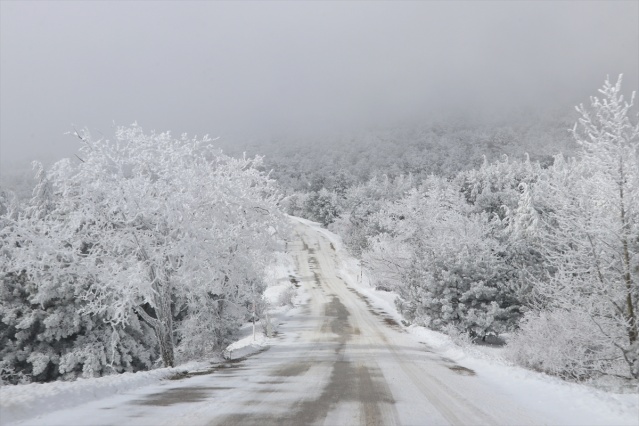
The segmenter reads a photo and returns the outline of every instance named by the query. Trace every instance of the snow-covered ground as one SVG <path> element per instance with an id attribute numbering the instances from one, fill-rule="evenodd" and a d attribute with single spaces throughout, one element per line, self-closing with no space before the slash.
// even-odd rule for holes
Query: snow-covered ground
<path id="1" fill-rule="evenodd" d="M 44 384 L 5 385 L 0 388 L 0 421 L 2 425 L 48 413 L 64 408 L 72 407 L 85 403 L 156 383 L 180 373 L 200 369 L 209 365 L 208 363 L 200 362 L 193 362 L 173 368 L 162 368 L 145 372 L 127 373 L 96 378 L 79 379 L 71 382 L 58 381 Z"/>

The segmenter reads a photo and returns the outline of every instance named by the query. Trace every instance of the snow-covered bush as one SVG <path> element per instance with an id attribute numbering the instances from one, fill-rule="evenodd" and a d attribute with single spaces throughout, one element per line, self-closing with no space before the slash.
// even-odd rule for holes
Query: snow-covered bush
<path id="1" fill-rule="evenodd" d="M 414 185 L 414 181 L 410 175 L 406 176 L 402 175 L 392 179 L 386 176 L 380 178 L 374 177 L 364 184 L 352 187 L 346 190 L 341 200 L 340 215 L 328 228 L 340 235 L 351 252 L 358 256 L 368 247 L 369 239 L 381 233 L 383 230 L 377 220 L 375 214 L 385 205 L 403 198 Z"/>
<path id="2" fill-rule="evenodd" d="M 572 311 L 556 309 L 551 311 L 528 312 L 520 323 L 520 330 L 512 336 L 507 345 L 507 357 L 518 364 L 534 370 L 573 380 L 585 380 L 605 374 L 625 375 L 627 368 L 621 355 L 607 340 L 601 333 L 598 326 L 586 312 L 576 310 Z"/>
<path id="3" fill-rule="evenodd" d="M 339 207 L 338 196 L 335 192 L 322 188 L 318 191 L 309 193 L 305 200 L 303 207 L 303 217 L 316 221 L 325 226 L 330 225 L 339 215 Z"/>
<path id="4" fill-rule="evenodd" d="M 291 284 L 286 287 L 279 295 L 277 302 L 279 306 L 293 306 L 293 300 L 297 293 L 295 287 Z"/>
<path id="5" fill-rule="evenodd" d="M 81 311 L 86 304 L 77 296 L 87 288 L 81 286 L 82 278 L 68 274 L 57 279 L 50 275 L 53 286 L 37 285 L 29 279 L 26 270 L 18 273 L 2 271 L 0 275 L 0 379 L 8 383 L 35 381 L 48 381 L 59 378 L 91 377 L 120 372 L 148 369 L 157 355 L 157 348 L 149 327 L 138 321 L 133 321 L 125 327 L 116 330 L 110 326 L 103 315 L 91 315 Z"/>
<path id="6" fill-rule="evenodd" d="M 451 325 L 472 336 L 482 338 L 507 331 L 515 327 L 520 315 L 520 304 L 511 285 L 509 272 L 499 256 L 504 251 L 498 240 L 493 237 L 493 225 L 488 215 L 483 213 L 472 213 L 459 191 L 445 180 L 430 178 L 420 190 L 413 191 L 405 198 L 389 205 L 377 214 L 380 225 L 386 231 L 371 239 L 370 248 L 364 254 L 364 262 L 373 271 L 374 285 L 395 290 L 400 296 L 397 302 L 398 308 L 408 320 L 439 330 Z"/>
<path id="7" fill-rule="evenodd" d="M 290 215 L 295 216 L 302 217 L 306 214 L 304 208 L 307 199 L 309 195 L 308 193 L 295 192 L 289 195 L 282 200 L 282 206 L 285 212 Z"/>

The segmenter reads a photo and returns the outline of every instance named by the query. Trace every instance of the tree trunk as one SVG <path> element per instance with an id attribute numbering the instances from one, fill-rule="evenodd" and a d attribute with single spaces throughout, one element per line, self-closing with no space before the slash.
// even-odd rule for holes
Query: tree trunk
<path id="1" fill-rule="evenodd" d="M 171 303 L 172 288 L 171 283 L 166 274 L 160 275 L 150 260 L 145 250 L 139 243 L 137 237 L 133 234 L 139 249 L 139 256 L 141 260 L 148 264 L 149 279 L 154 292 L 155 311 L 156 319 L 147 314 L 142 307 L 135 307 L 136 312 L 154 329 L 158 342 L 164 366 L 167 367 L 174 367 L 175 361 L 174 352 L 173 329 Z"/>
<path id="2" fill-rule="evenodd" d="M 167 367 L 175 367 L 174 350 L 174 346 L 172 336 L 172 331 L 158 321 L 158 327 L 153 327 L 157 337 L 164 366 Z"/>
<path id="3" fill-rule="evenodd" d="M 158 308 L 156 312 L 159 326 L 155 328 L 165 368 L 166 367 L 174 367 L 175 360 L 174 359 L 173 322 L 173 317 L 171 307 L 171 286 L 168 279 L 164 279 L 162 285 L 159 284 L 156 295 L 156 304 Z"/>
<path id="4" fill-rule="evenodd" d="M 632 296 L 632 289 L 633 289 L 630 271 L 630 259 L 627 239 L 624 237 L 623 241 L 624 263 L 625 270 L 624 279 L 626 287 L 626 302 L 628 313 L 628 332 L 629 342 L 631 345 L 637 341 L 638 337 L 637 321 Z"/>
<path id="5" fill-rule="evenodd" d="M 623 163 L 623 159 L 620 158 L 619 166 L 620 178 L 619 183 L 620 209 L 620 216 L 622 228 L 621 232 L 623 255 L 623 268 L 624 266 L 623 278 L 626 289 L 626 302 L 628 329 L 628 336 L 630 345 L 636 342 L 638 337 L 637 322 L 632 295 L 633 289 L 631 273 L 630 257 L 628 245 L 628 238 L 629 224 L 626 216 L 625 205 L 624 183 L 625 179 Z"/>
<path id="6" fill-rule="evenodd" d="M 142 307 L 137 306 L 135 309 L 139 316 L 148 324 L 152 327 L 156 335 L 162 358 L 164 367 L 174 367 L 175 363 L 174 350 L 173 331 L 172 316 L 170 306 L 170 299 L 164 303 L 160 300 L 159 307 L 155 312 L 156 318 L 151 317 Z"/>

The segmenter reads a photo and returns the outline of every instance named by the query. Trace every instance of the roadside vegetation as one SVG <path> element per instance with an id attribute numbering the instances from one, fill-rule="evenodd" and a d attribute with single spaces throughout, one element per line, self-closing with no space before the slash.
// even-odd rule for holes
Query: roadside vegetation
<path id="1" fill-rule="evenodd" d="M 439 167 L 414 170 L 405 162 L 404 173 L 379 174 L 363 181 L 346 167 L 311 177 L 306 190 L 293 192 L 288 199 L 290 213 L 318 221 L 343 237 L 351 252 L 361 258 L 377 288 L 398 292 L 397 305 L 407 321 L 452 334 L 465 334 L 474 341 L 494 340 L 494 336 L 509 335 L 507 351 L 514 363 L 574 381 L 590 381 L 605 377 L 615 377 L 632 384 L 639 378 L 639 349 L 637 312 L 639 293 L 639 132 L 634 97 L 626 102 L 621 93 L 621 76 L 616 83 L 607 80 L 589 106 L 578 106 L 578 120 L 571 132 L 572 146 L 560 139 L 555 149 L 567 148 L 568 156 L 560 152 L 499 158 L 470 168 L 444 166 L 459 146 L 444 154 L 426 149 L 423 155 L 432 154 L 431 162 L 439 159 Z M 514 153 L 516 145 L 523 149 L 531 144 L 513 139 L 501 146 Z M 403 163 L 393 163 L 401 172 Z M 477 141 L 477 134 L 465 140 Z"/>

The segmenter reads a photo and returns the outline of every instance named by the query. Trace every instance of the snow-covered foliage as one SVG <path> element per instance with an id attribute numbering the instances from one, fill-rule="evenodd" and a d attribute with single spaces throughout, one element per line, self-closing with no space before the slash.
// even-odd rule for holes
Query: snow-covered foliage
<path id="1" fill-rule="evenodd" d="M 137 125 L 117 130 L 115 141 L 93 139 L 86 133 L 77 135 L 84 143 L 76 161 L 62 160 L 47 171 L 40 170 L 34 196 L 21 215 L 3 218 L 5 225 L 0 236 L 3 258 L 1 274 L 2 356 L 3 379 L 14 382 L 28 376 L 35 380 L 50 380 L 58 377 L 89 376 L 148 368 L 160 357 L 165 366 L 175 365 L 175 347 L 181 357 L 187 358 L 202 354 L 222 344 L 233 329 L 243 322 L 263 290 L 262 272 L 276 246 L 277 234 L 286 231 L 285 222 L 277 207 L 279 196 L 272 180 L 258 170 L 261 158 L 235 159 L 222 154 L 212 147 L 209 139 L 172 138 L 169 133 L 146 134 Z"/>
<path id="2" fill-rule="evenodd" d="M 453 134 L 464 140 L 490 139 L 483 163 L 474 169 L 451 173 L 456 167 L 443 161 L 440 175 L 424 175 L 424 169 L 412 168 L 406 154 L 391 158 L 405 162 L 382 179 L 374 178 L 338 191 L 331 176 L 314 175 L 305 194 L 298 197 L 297 212 L 320 221 L 339 234 L 352 252 L 362 258 L 376 288 L 393 290 L 399 294 L 398 307 L 407 320 L 452 333 L 468 333 L 473 339 L 519 329 L 511 339 L 509 352 L 518 363 L 575 381 L 607 376 L 639 379 L 639 350 L 637 322 L 639 295 L 639 130 L 634 102 L 623 101 L 620 78 L 616 84 L 606 81 L 601 91 L 602 98 L 592 98 L 590 108 L 576 108 L 581 117 L 572 133 L 577 143 L 567 151 L 577 157 L 556 154 L 515 160 L 503 155 L 496 162 L 486 160 L 508 152 L 522 133 L 506 127 L 467 135 L 463 129 L 436 129 L 419 137 L 424 141 L 438 134 L 443 139 Z M 405 149 L 416 158 L 421 158 L 407 135 Z M 433 157 L 448 159 L 436 150 L 441 145 L 431 144 Z M 318 211 L 331 211 L 330 220 L 323 220 Z"/>
<path id="3" fill-rule="evenodd" d="M 510 117 L 509 121 L 488 122 L 470 117 L 450 117 L 446 119 L 425 118 L 418 122 L 407 122 L 388 128 L 373 128 L 352 133 L 309 136 L 302 140 L 276 139 L 249 146 L 228 142 L 227 150 L 239 153 L 245 150 L 268 154 L 265 160 L 265 167 L 280 184 L 287 196 L 285 204 L 288 213 L 322 223 L 325 227 L 332 227 L 347 240 L 360 224 L 353 227 L 348 222 L 360 222 L 363 214 L 368 208 L 367 203 L 357 203 L 358 196 L 352 191 L 368 192 L 368 201 L 379 200 L 379 190 L 398 179 L 411 182 L 410 187 L 418 186 L 431 175 L 453 178 L 460 172 L 479 167 L 484 159 L 488 159 L 487 164 L 506 156 L 517 159 L 527 153 L 534 162 L 546 166 L 552 163 L 552 157 L 560 152 L 572 154 L 572 142 L 566 128 L 572 124 L 573 118 L 555 114 L 546 118 L 528 114 Z M 359 256 L 358 247 L 366 244 L 364 236 L 352 235 L 358 242 L 353 247 Z"/>
<path id="4" fill-rule="evenodd" d="M 333 231 L 341 235 L 344 241 L 349 247 L 353 254 L 360 255 L 369 245 L 368 237 L 376 234 L 381 231 L 380 224 L 375 220 L 373 215 L 378 212 L 386 203 L 398 201 L 406 195 L 415 184 L 411 176 L 401 175 L 392 179 L 386 176 L 380 178 L 374 177 L 366 183 L 350 187 L 344 193 L 340 201 L 340 207 L 341 215 L 328 227 Z"/>
<path id="5" fill-rule="evenodd" d="M 491 163 L 504 155 L 513 158 L 518 158 L 529 152 L 532 160 L 547 164 L 552 162 L 552 157 L 560 152 L 572 156 L 575 145 L 566 129 L 574 123 L 574 112 L 569 111 L 565 114 L 536 114 L 532 111 L 513 111 L 512 116 L 492 120 L 485 116 L 421 117 L 417 120 L 398 123 L 394 126 L 369 128 L 345 133 L 339 132 L 322 133 L 288 138 L 282 136 L 268 140 L 258 140 L 251 144 L 242 144 L 237 141 L 219 141 L 226 144 L 224 152 L 234 152 L 239 155 L 243 152 L 268 153 L 265 159 L 265 166 L 289 195 L 294 192 L 311 193 L 324 188 L 339 195 L 346 189 L 363 184 L 375 177 L 387 176 L 392 179 L 402 175 L 410 175 L 417 184 L 432 174 L 450 178 L 460 172 L 480 166 L 485 155 Z"/>
<path id="6" fill-rule="evenodd" d="M 371 238 L 370 249 L 364 253 L 364 261 L 373 272 L 374 284 L 379 287 L 386 287 L 397 291 L 400 297 L 397 301 L 399 309 L 408 320 L 440 330 L 452 325 L 472 336 L 482 337 L 507 331 L 513 328 L 519 318 L 519 303 L 510 284 L 507 265 L 500 259 L 504 249 L 498 240 L 492 236 L 494 229 L 490 216 L 486 212 L 472 213 L 471 208 L 463 199 L 463 195 L 445 180 L 433 177 L 417 190 L 413 190 L 407 197 L 386 207 L 376 214 L 376 218 L 383 232 Z"/>
<path id="7" fill-rule="evenodd" d="M 557 345 L 571 346 L 572 355 L 554 357 L 540 345 L 532 345 L 540 353 L 524 362 L 549 371 L 578 378 L 601 374 L 612 374 L 639 379 L 639 349 L 637 315 L 639 300 L 639 123 L 629 116 L 633 103 L 623 102 L 620 77 L 616 85 L 606 81 L 601 91 L 603 98 L 591 97 L 591 108 L 577 107 L 582 117 L 573 132 L 582 149 L 580 162 L 556 162 L 547 178 L 536 185 L 533 203 L 538 199 L 553 207 L 535 219 L 540 248 L 548 269 L 547 274 L 534 277 L 536 301 L 533 314 L 528 318 L 514 346 L 519 354 L 525 351 L 526 341 L 534 339 L 537 333 L 557 327 L 557 322 L 564 322 L 571 332 L 556 333 L 554 337 Z"/>

